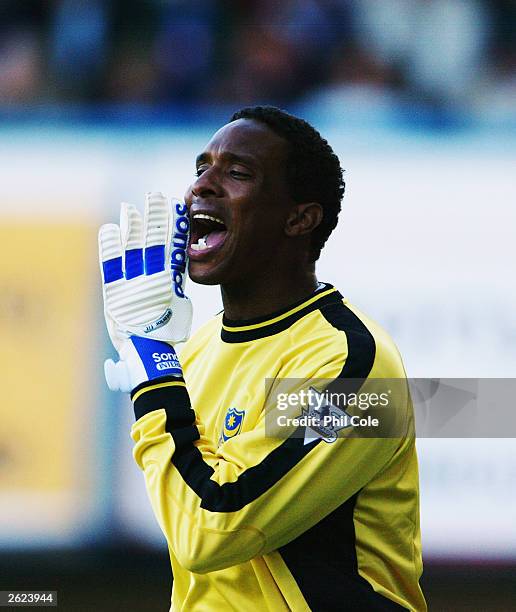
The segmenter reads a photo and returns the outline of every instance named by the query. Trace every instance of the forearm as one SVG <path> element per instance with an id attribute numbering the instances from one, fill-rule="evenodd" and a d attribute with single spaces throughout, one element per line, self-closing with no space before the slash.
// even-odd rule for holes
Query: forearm
<path id="1" fill-rule="evenodd" d="M 246 514 L 241 512 L 218 512 L 202 506 L 209 505 L 222 507 L 231 502 L 227 497 L 223 488 L 210 478 L 217 473 L 218 460 L 215 450 L 207 445 L 201 438 L 202 425 L 197 424 L 183 380 L 169 378 L 152 385 L 143 385 L 132 393 L 137 420 L 131 433 L 135 443 L 134 458 L 143 471 L 148 492 L 154 512 L 169 545 L 183 567 L 198 573 L 203 573 L 242 563 L 260 554 L 265 542 L 265 537 L 258 529 L 246 523 Z M 239 501 L 234 498 L 233 503 L 239 506 Z"/>

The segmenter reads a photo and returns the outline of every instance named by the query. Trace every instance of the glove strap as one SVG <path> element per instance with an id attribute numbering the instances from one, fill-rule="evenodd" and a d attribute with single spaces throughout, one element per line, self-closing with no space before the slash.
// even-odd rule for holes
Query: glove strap
<path id="1" fill-rule="evenodd" d="M 119 390 L 125 392 L 130 392 L 140 384 L 167 376 L 182 377 L 182 370 L 177 356 L 173 347 L 169 343 L 132 335 L 119 349 L 120 361 L 116 363 L 108 359 L 103 366 L 108 387 L 112 390 Z"/>

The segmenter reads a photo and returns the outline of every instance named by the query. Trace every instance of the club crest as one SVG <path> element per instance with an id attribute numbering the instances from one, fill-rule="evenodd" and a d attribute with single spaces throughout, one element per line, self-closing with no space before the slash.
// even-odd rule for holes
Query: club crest
<path id="1" fill-rule="evenodd" d="M 242 424 L 245 414 L 245 410 L 239 410 L 235 408 L 230 408 L 227 412 L 224 421 L 223 430 L 221 436 L 221 441 L 225 442 L 236 435 L 241 431 Z"/>

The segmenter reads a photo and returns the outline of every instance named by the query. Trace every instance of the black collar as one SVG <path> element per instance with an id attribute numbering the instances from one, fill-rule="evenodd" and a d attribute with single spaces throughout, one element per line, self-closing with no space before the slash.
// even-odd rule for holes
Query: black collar
<path id="1" fill-rule="evenodd" d="M 278 311 L 262 317 L 246 320 L 230 320 L 224 314 L 222 320 L 221 339 L 228 343 L 239 343 L 258 339 L 276 334 L 287 329 L 297 321 L 309 313 L 336 301 L 342 301 L 343 297 L 331 284 L 324 283 L 314 293 L 300 301 Z"/>

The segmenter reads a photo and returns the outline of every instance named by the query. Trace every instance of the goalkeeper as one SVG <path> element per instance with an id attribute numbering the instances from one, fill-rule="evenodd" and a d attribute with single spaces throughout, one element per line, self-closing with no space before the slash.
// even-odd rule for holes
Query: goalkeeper
<path id="1" fill-rule="evenodd" d="M 106 361 L 105 372 L 110 388 L 130 392 L 137 420 L 132 430 L 135 460 L 142 469 L 154 513 L 167 540 L 174 579 L 170 609 L 188 611 L 427 610 L 418 582 L 422 571 L 417 463 L 414 436 L 370 438 L 347 436 L 335 439 L 317 435 L 266 435 L 267 399 L 265 381 L 297 380 L 300 388 L 317 379 L 369 381 L 375 378 L 405 378 L 398 351 L 384 330 L 353 307 L 332 285 L 318 282 L 314 268 L 322 247 L 336 225 L 344 189 L 341 166 L 329 145 L 310 124 L 272 107 L 253 107 L 238 112 L 214 135 L 196 161 L 197 178 L 185 195 L 186 204 L 170 203 L 160 194 L 148 194 L 143 220 L 135 208 L 123 204 L 120 225 L 103 225 L 99 237 L 106 321 L 120 361 Z M 224 310 L 198 330 L 186 343 L 178 360 L 173 345 L 188 338 L 192 307 L 184 292 L 186 257 L 190 276 L 196 283 L 220 285 Z M 412 418 L 409 398 L 396 408 L 407 422 Z"/>

